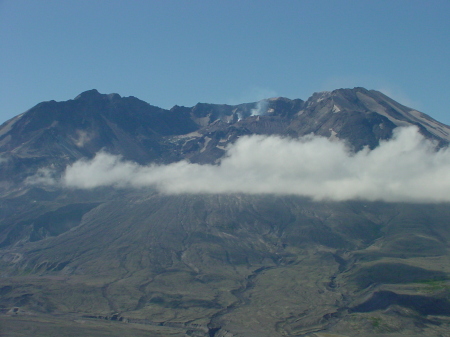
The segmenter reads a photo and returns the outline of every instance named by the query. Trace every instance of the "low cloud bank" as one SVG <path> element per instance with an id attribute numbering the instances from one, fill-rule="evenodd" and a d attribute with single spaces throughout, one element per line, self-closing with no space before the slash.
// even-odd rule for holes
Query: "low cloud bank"
<path id="1" fill-rule="evenodd" d="M 219 165 L 199 165 L 183 161 L 167 165 L 158 165 L 142 166 L 103 152 L 99 153 L 91 161 L 79 161 L 66 168 L 59 183 L 67 187 L 88 189 L 103 186 L 130 187 L 155 187 L 161 192 L 170 194 L 189 193 L 236 193 L 259 194 L 298 195 L 310 197 L 316 200 L 334 200 L 339 201 L 353 199 L 420 202 L 431 202 L 450 201 L 450 150 L 447 148 L 436 151 L 434 144 L 422 136 L 415 127 L 396 128 L 393 139 L 383 142 L 373 150 L 365 149 L 357 153 L 352 153 L 343 142 L 316 136 L 309 136 L 298 139 L 285 138 L 274 136 L 251 136 L 242 138 L 228 148 L 227 155 Z"/>

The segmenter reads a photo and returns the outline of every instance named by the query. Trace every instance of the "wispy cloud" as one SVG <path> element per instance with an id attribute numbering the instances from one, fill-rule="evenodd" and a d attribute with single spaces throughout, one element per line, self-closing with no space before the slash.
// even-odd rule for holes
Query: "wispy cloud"
<path id="1" fill-rule="evenodd" d="M 66 187 L 87 189 L 104 186 L 130 187 L 134 188 L 153 187 L 164 193 L 172 194 L 187 193 L 234 193 L 296 195 L 307 196 L 317 200 L 334 200 L 338 201 L 353 199 L 422 202 L 450 201 L 450 152 L 448 148 L 436 150 L 434 144 L 422 136 L 415 127 L 397 128 L 392 139 L 381 143 L 379 147 L 372 150 L 365 149 L 357 153 L 352 153 L 343 142 L 316 136 L 309 136 L 297 139 L 268 136 L 251 136 L 242 138 L 228 148 L 227 155 L 219 165 L 204 165 L 194 164 L 183 161 L 167 165 L 157 165 L 143 166 L 103 152 L 99 153 L 91 161 L 81 160 L 66 168 L 59 183 Z M 51 176 L 47 174 L 41 177 L 46 179 Z"/>
<path id="2" fill-rule="evenodd" d="M 266 114 L 268 109 L 269 103 L 269 101 L 265 99 L 263 100 L 259 100 L 261 101 L 257 102 L 255 108 L 251 110 L 251 116 L 262 115 Z"/>
<path id="3" fill-rule="evenodd" d="M 383 93 L 387 96 L 404 105 L 408 107 L 418 109 L 422 109 L 420 103 L 410 98 L 404 91 L 399 88 L 395 86 L 385 84 L 385 85 L 380 86 L 377 90 Z"/>
<path id="4" fill-rule="evenodd" d="M 83 147 L 92 140 L 93 137 L 94 139 L 94 135 L 83 130 L 77 130 L 77 136 L 75 140 L 74 140 L 76 145 L 79 147 Z"/>
<path id="5" fill-rule="evenodd" d="M 243 103 L 252 102 L 257 102 L 278 96 L 277 92 L 273 90 L 268 88 L 256 87 L 249 87 L 243 94 L 238 97 L 232 98 L 227 101 L 227 104 L 235 105 Z"/>
<path id="6" fill-rule="evenodd" d="M 32 176 L 28 177 L 25 181 L 26 184 L 35 185 L 60 185 L 61 183 L 60 181 L 55 178 L 56 172 L 53 170 L 49 168 L 41 168 Z"/>

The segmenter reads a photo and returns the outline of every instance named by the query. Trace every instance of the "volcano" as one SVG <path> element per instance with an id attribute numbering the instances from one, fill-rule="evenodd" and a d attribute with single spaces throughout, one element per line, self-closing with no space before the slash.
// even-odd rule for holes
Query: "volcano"
<path id="1" fill-rule="evenodd" d="M 193 107 L 175 106 L 167 111 L 135 98 L 89 90 L 66 102 L 45 101 L 4 123 L 0 129 L 0 331 L 3 336 L 25 335 L 30 330 L 34 336 L 64 335 L 71 336 L 249 336 L 442 336 L 450 333 L 450 207 L 445 192 L 422 200 L 420 187 L 401 197 L 383 198 L 386 185 L 392 195 L 403 187 L 401 178 L 414 171 L 413 183 L 422 179 L 421 163 L 437 179 L 436 188 L 445 186 L 445 169 L 432 171 L 433 165 L 446 162 L 450 128 L 419 111 L 406 107 L 377 91 L 357 88 L 315 93 L 307 101 L 280 97 L 236 105 L 198 103 Z M 373 186 L 383 186 L 379 195 L 352 194 L 337 198 L 330 187 L 322 196 L 302 192 L 319 188 L 329 172 L 342 181 L 357 173 L 361 183 L 370 172 L 357 165 L 370 157 L 372 167 L 390 172 L 389 162 L 402 162 L 404 153 L 428 153 L 423 161 L 401 166 L 405 171 L 395 172 L 399 184 L 376 181 Z M 261 188 L 268 181 L 279 185 L 300 174 L 300 168 L 306 172 L 287 191 Z M 404 141 L 397 157 L 380 162 L 374 154 Z M 321 143 L 310 152 L 286 152 L 286 147 L 308 144 Z M 334 161 L 313 163 L 317 151 L 330 158 L 341 150 L 343 155 Z M 411 147 L 399 134 L 410 129 L 419 146 Z M 316 180 L 296 194 L 295 187 L 312 174 Z M 206 188 L 189 190 L 184 186 L 197 186 L 200 181 Z M 225 189 L 233 183 L 243 189 Z M 345 162 L 336 169 L 341 157 Z M 278 145 L 271 150 L 265 144 Z"/>

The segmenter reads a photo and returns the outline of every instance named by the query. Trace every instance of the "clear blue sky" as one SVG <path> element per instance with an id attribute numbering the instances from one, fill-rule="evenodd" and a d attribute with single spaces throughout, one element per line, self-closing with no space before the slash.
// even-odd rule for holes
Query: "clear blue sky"
<path id="1" fill-rule="evenodd" d="M 53 99 L 59 101 L 73 98 L 83 91 L 94 88 L 103 93 L 118 93 L 123 96 L 135 96 L 153 105 L 169 108 L 176 104 L 190 106 L 200 102 L 237 104 L 275 96 L 307 99 L 313 92 L 358 86 L 380 90 L 402 103 L 425 112 L 441 122 L 450 124 L 450 0 L 417 1 L 413 0 L 332 1 L 328 0 L 268 1 L 232 0 L 178 1 L 164 0 L 128 1 L 106 0 L 0 0 L 0 123 L 30 108 L 39 102 Z"/>

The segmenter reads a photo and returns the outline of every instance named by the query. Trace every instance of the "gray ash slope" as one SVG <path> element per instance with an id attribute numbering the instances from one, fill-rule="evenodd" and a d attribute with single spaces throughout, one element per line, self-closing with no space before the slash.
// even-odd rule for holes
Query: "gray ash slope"
<path id="1" fill-rule="evenodd" d="M 314 202 L 305 198 L 288 196 L 210 195 L 164 196 L 154 191 L 105 188 L 74 190 L 24 184 L 24 180 L 40 168 L 49 167 L 60 170 L 79 159 L 90 158 L 102 150 L 142 164 L 175 162 L 183 159 L 196 163 L 216 163 L 225 153 L 224 148 L 242 136 L 255 134 L 299 137 L 311 133 L 345 140 L 355 152 L 366 146 L 374 149 L 381 140 L 389 139 L 397 126 L 416 125 L 424 136 L 444 147 L 450 141 L 450 128 L 415 110 L 403 106 L 377 91 L 355 88 L 314 94 L 309 100 L 275 98 L 235 106 L 200 103 L 193 107 L 176 106 L 169 110 L 159 109 L 135 98 L 100 94 L 94 89 L 66 102 L 44 102 L 3 124 L 0 130 L 1 177 L 0 218 L 0 311 L 24 317 L 51 316 L 59 321 L 61 332 L 69 328 L 74 316 L 95 321 L 95 317 L 134 322 L 151 329 L 166 328 L 165 336 L 318 336 L 321 332 L 352 336 L 443 336 L 450 332 L 450 254 L 450 208 L 448 204 L 411 204 L 355 201 L 339 202 Z"/>

